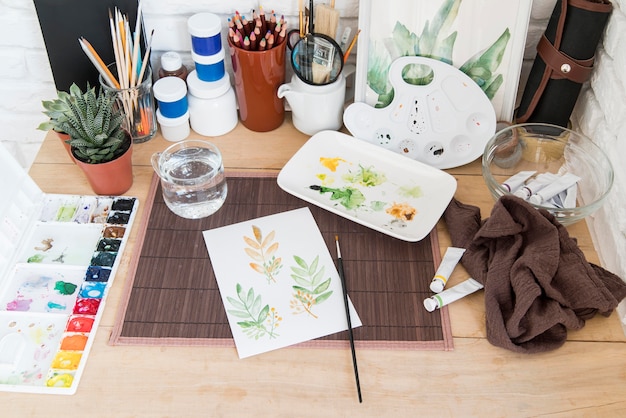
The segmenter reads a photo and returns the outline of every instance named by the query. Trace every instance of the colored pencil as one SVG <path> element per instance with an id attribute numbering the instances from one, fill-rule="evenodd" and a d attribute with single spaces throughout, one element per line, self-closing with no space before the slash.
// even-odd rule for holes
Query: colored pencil
<path id="1" fill-rule="evenodd" d="M 81 47 L 87 56 L 109 86 L 115 88 L 119 88 L 119 84 L 113 75 L 104 63 L 93 47 L 86 39 L 81 37 L 79 39 L 79 43 Z"/>
<path id="2" fill-rule="evenodd" d="M 356 42 L 361 30 L 359 29 L 353 38 L 345 53 L 344 54 L 344 63 L 346 63 L 352 50 L 356 43 Z"/>
<path id="3" fill-rule="evenodd" d="M 146 68 L 148 64 L 147 64 L 149 60 L 149 56 L 151 52 L 151 48 L 153 36 L 154 34 L 154 30 L 152 30 L 150 36 L 146 50 L 142 62 L 142 64 L 140 72 L 138 79 L 138 84 L 140 84 L 143 77 L 145 73 Z"/>
<path id="4" fill-rule="evenodd" d="M 258 14 L 252 9 L 252 19 L 248 20 L 237 11 L 234 16 L 228 18 L 229 26 L 233 26 L 228 30 L 228 37 L 232 46 L 246 50 L 253 51 L 261 51 L 268 50 L 282 43 L 286 35 L 287 23 L 282 15 L 278 21 L 274 10 L 268 18 L 261 5 Z"/>
<path id="5" fill-rule="evenodd" d="M 335 235 L 336 248 L 337 254 L 337 266 L 342 285 L 344 302 L 347 321 L 350 344 L 355 378 L 359 402 L 362 403 L 362 398 L 356 355 L 350 312 L 349 308 L 347 287 L 340 248 L 338 236 Z"/>
<path id="6" fill-rule="evenodd" d="M 140 72 L 138 65 L 140 44 L 139 33 L 140 29 L 142 9 L 142 1 L 144 0 L 139 0 L 134 34 L 133 45 L 133 50 L 131 68 L 131 86 L 135 86 L 141 84 L 141 79 L 137 79 Z"/>

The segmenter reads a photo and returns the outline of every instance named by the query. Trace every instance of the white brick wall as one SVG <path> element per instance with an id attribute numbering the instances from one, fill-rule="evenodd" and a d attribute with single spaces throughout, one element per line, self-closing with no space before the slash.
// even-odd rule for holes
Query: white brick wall
<path id="1" fill-rule="evenodd" d="M 594 139 L 612 158 L 616 171 L 615 188 L 607 204 L 592 218 L 595 243 L 605 267 L 626 279 L 626 259 L 621 256 L 626 253 L 626 220 L 624 208 L 626 204 L 626 128 L 626 85 L 622 73 L 626 65 L 626 53 L 620 35 L 626 31 L 626 0 L 611 0 L 615 9 L 609 21 L 604 40 L 598 54 L 597 65 L 591 80 L 585 88 L 574 112 L 573 120 L 576 127 Z M 45 133 L 36 130 L 37 125 L 46 119 L 41 112 L 41 100 L 54 98 L 56 94 L 53 80 L 35 10 L 32 0 L 0 0 L 0 124 L 4 127 L 0 132 L 0 142 L 10 150 L 24 167 L 29 167 L 38 150 Z M 257 0 L 144 0 L 144 17 L 147 30 L 155 29 L 152 62 L 158 69 L 158 60 L 163 52 L 170 50 L 179 51 L 187 65 L 191 65 L 190 40 L 185 23 L 191 14 L 206 11 L 221 15 L 224 20 L 236 10 L 245 11 L 258 8 L 261 3 L 266 11 L 274 9 L 283 13 L 294 23 L 298 5 L 297 1 Z M 522 89 L 535 56 L 535 46 L 544 30 L 556 0 L 534 0 L 520 85 Z M 359 0 L 337 0 L 336 5 L 341 14 L 340 32 L 347 25 L 356 32 Z M 626 305 L 622 314 L 626 318 Z"/>
<path id="2" fill-rule="evenodd" d="M 591 138 L 606 151 L 612 162 L 615 172 L 614 188 L 605 205 L 593 216 L 593 226 L 594 244 L 601 258 L 602 265 L 626 280 L 626 219 L 625 215 L 626 211 L 626 149 L 626 81 L 622 75 L 626 66 L 626 51 L 623 45 L 623 34 L 626 29 L 626 0 L 612 0 L 614 9 L 607 25 L 603 41 L 596 54 L 596 67 L 589 82 L 581 94 L 572 118 L 576 129 L 581 131 Z M 622 323 L 626 332 L 626 302 L 622 302 L 618 310 L 622 319 Z"/>

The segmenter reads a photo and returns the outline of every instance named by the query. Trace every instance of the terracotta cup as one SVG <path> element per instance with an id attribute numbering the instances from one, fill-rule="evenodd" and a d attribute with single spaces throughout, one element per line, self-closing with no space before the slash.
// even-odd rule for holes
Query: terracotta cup
<path id="1" fill-rule="evenodd" d="M 234 46 L 229 38 L 229 49 L 231 58 L 235 84 L 235 88 L 239 109 L 240 120 L 244 126 L 253 131 L 262 132 L 270 131 L 279 127 L 284 122 L 284 104 L 283 99 L 278 97 L 277 90 L 285 81 L 285 52 L 286 42 L 281 43 L 271 49 L 263 51 L 250 51 Z"/>

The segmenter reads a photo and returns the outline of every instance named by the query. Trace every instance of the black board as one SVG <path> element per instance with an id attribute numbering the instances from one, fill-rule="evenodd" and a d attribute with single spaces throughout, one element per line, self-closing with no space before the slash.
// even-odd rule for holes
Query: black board
<path id="1" fill-rule="evenodd" d="M 78 41 L 81 36 L 89 41 L 105 63 L 109 64 L 115 61 L 111 38 L 109 19 L 109 10 L 113 11 L 116 6 L 127 17 L 133 31 L 135 26 L 138 4 L 138 0 L 34 0 L 34 2 L 57 90 L 68 91 L 71 84 L 75 82 L 83 91 L 88 83 L 92 86 L 98 86 L 98 71 L 84 53 Z M 142 33 L 142 47 L 146 38 Z"/>

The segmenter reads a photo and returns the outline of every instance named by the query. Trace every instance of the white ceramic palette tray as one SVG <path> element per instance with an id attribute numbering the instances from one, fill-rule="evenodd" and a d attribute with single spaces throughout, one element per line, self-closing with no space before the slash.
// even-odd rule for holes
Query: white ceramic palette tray
<path id="1" fill-rule="evenodd" d="M 403 57 L 395 60 L 389 68 L 389 79 L 394 91 L 394 96 L 390 105 L 384 108 L 375 108 L 363 103 L 354 103 L 347 107 L 343 116 L 345 126 L 353 136 L 440 169 L 456 167 L 469 163 L 482 155 L 486 144 L 496 130 L 496 118 L 493 106 L 487 96 L 475 82 L 465 74 L 451 65 L 433 59 L 421 57 Z M 403 71 L 414 66 L 432 72 L 432 79 L 427 85 L 412 85 L 403 80 Z"/>
<path id="2" fill-rule="evenodd" d="M 43 193 L 6 151 L 0 146 L 0 186 L 4 196 L 0 205 L 0 391 L 64 394 L 75 393 L 87 360 L 104 307 L 106 296 L 115 276 L 138 206 L 137 198 L 116 196 L 87 196 L 52 194 Z"/>
<path id="3" fill-rule="evenodd" d="M 416 242 L 426 237 L 438 221 L 455 193 L 457 184 L 455 178 L 443 171 L 344 134 L 333 131 L 322 131 L 310 138 L 287 163 L 278 175 L 277 183 L 282 189 L 295 196 L 355 222 L 404 241 Z"/>

